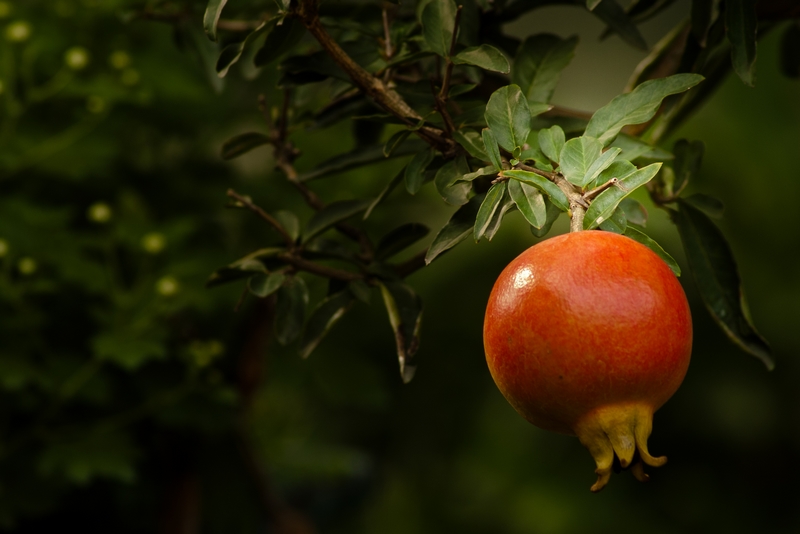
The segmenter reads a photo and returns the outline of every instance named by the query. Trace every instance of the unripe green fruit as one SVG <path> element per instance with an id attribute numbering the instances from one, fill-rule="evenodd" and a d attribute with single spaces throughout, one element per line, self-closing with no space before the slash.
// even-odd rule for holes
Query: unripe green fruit
<path id="1" fill-rule="evenodd" d="M 630 467 L 637 479 L 647 480 L 642 465 L 661 466 L 667 458 L 653 458 L 646 449 L 654 412 L 670 398 L 682 382 L 690 361 L 692 330 L 690 311 L 683 289 L 669 267 L 650 249 L 624 236 L 600 231 L 580 231 L 549 239 L 526 250 L 502 271 L 489 297 L 484 326 L 484 342 L 488 367 L 499 389 L 518 412 L 535 426 L 562 433 L 576 435 L 596 460 L 598 480 L 591 489 L 598 492 L 608 482 L 615 454 L 622 468 Z"/>

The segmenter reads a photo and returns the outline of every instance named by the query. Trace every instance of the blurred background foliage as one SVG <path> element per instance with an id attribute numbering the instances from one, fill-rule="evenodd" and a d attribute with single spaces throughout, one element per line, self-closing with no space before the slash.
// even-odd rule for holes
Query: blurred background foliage
<path id="1" fill-rule="evenodd" d="M 796 159 L 800 129 L 800 85 L 778 73 L 780 31 L 771 31 L 759 44 L 758 83 L 750 89 L 730 75 L 713 98 L 672 137 L 704 140 L 707 156 L 693 189 L 721 197 L 727 205 L 723 227 L 739 260 L 753 315 L 778 358 L 775 372 L 744 355 L 713 325 L 687 276 L 682 279 L 692 305 L 696 334 L 692 365 L 683 387 L 657 415 L 650 449 L 671 459 L 644 487 L 627 474 L 615 477 L 603 494 L 589 494 L 594 463 L 576 439 L 540 431 L 519 417 L 496 390 L 484 363 L 481 334 L 484 305 L 494 280 L 506 263 L 535 241 L 519 213 L 512 215 L 492 243 L 464 244 L 409 279 L 426 303 L 417 377 L 405 386 L 398 377 L 394 340 L 378 293 L 349 312 L 307 361 L 273 341 L 267 326 L 272 313 L 268 301 L 240 300 L 241 286 L 204 287 L 209 272 L 275 239 L 272 231 L 248 213 L 225 208 L 225 190 L 233 186 L 269 210 L 289 207 L 307 219 L 312 213 L 275 170 L 269 149 L 261 147 L 230 163 L 219 158 L 222 143 L 237 133 L 263 128 L 257 95 L 277 104 L 274 66 L 258 71 L 242 60 L 222 82 L 213 71 L 218 46 L 205 39 L 200 22 L 205 1 L 167 4 L 191 16 L 167 23 L 146 16 L 157 2 L 113 0 L 26 0 L 0 3 L 0 368 L 0 528 L 15 532 L 42 532 L 72 524 L 90 532 L 466 532 L 540 533 L 607 532 L 796 532 L 798 528 L 800 413 L 797 303 L 800 298 L 800 234 L 795 223 L 799 181 Z M 614 38 L 597 41 L 604 26 L 585 11 L 550 6 L 507 26 L 511 36 L 545 31 L 581 37 L 575 61 L 565 72 L 553 102 L 592 111 L 620 92 L 642 53 Z M 396 193 L 370 219 L 368 231 L 377 236 L 406 221 L 440 227 L 452 212 L 430 189 L 414 197 Z M 408 159 L 385 161 L 314 185 L 328 199 L 375 196 Z M 304 151 L 297 164 L 300 171 L 354 146 L 347 121 L 326 129 L 296 132 L 291 139 Z M 650 234 L 683 263 L 677 232 L 641 192 L 636 196 L 651 209 Z M 660 18 L 641 27 L 651 45 L 688 12 L 689 2 L 677 2 Z M 324 283 L 306 278 L 315 300 L 325 293 Z M 562 217 L 555 231 L 567 231 Z"/>

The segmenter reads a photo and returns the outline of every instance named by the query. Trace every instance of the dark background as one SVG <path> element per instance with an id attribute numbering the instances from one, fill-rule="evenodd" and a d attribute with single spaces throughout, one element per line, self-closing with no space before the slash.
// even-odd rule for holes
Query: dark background
<path id="1" fill-rule="evenodd" d="M 142 7 L 140 2 L 64 1 L 2 2 L 0 127 L 0 237 L 6 245 L 0 265 L 0 526 L 14 532 L 38 532 L 75 524 L 88 531 L 113 528 L 114 532 L 187 532 L 186 521 L 203 532 L 269 532 L 269 514 L 293 517 L 286 505 L 324 532 L 444 532 L 571 533 L 583 531 L 653 533 L 724 531 L 786 533 L 800 530 L 800 413 L 797 302 L 800 298 L 797 157 L 800 146 L 800 86 L 777 72 L 778 27 L 759 42 L 758 79 L 754 90 L 730 76 L 712 99 L 673 136 L 706 142 L 706 158 L 691 190 L 716 195 L 727 204 L 722 227 L 738 259 L 754 320 L 775 351 L 778 367 L 772 372 L 736 348 L 712 322 L 687 274 L 681 279 L 691 303 L 696 334 L 691 368 L 681 389 L 656 415 L 649 450 L 671 460 L 644 486 L 623 472 L 601 494 L 590 494 L 594 462 L 575 438 L 540 431 L 519 417 L 496 390 L 484 362 L 481 334 L 484 306 L 494 280 L 507 262 L 535 241 L 519 213 L 511 215 L 493 242 L 466 242 L 409 279 L 426 303 L 418 372 L 411 384 L 403 385 L 398 375 L 393 336 L 377 291 L 368 305 L 356 305 L 306 361 L 273 340 L 256 345 L 270 310 L 251 298 L 234 314 L 243 285 L 203 288 L 211 271 L 275 239 L 250 213 L 225 208 L 225 190 L 231 186 L 270 210 L 292 207 L 307 220 L 311 213 L 273 168 L 266 146 L 228 163 L 218 156 L 223 141 L 241 132 L 264 128 L 256 103 L 258 93 L 277 104 L 274 68 L 258 72 L 242 63 L 219 85 L 199 50 L 215 53 L 196 20 L 186 20 L 176 38 L 172 25 L 119 15 Z M 553 102 L 592 111 L 618 93 L 642 56 L 613 37 L 598 45 L 602 24 L 576 9 L 546 8 L 506 29 L 518 37 L 541 31 L 582 36 L 575 60 L 565 73 Z M 439 228 L 451 212 L 429 186 L 414 198 L 398 190 L 371 218 L 367 228 L 373 236 L 409 220 Z M 407 161 L 394 160 L 313 184 L 328 199 L 373 197 Z M 349 122 L 328 129 L 294 134 L 301 170 L 352 147 Z M 649 233 L 683 264 L 677 232 L 639 191 L 650 213 Z M 680 1 L 643 32 L 651 44 L 689 9 Z M 87 67 L 76 71 L 64 65 L 64 53 L 77 45 L 90 55 Z M 167 245 L 156 254 L 143 249 L 142 238 L 157 232 Z M 100 202 L 113 212 L 108 222 L 98 222 L 87 214 Z M 21 21 L 29 25 L 31 36 L 17 43 L 7 36 Z M 110 55 L 123 50 L 131 60 L 121 68 L 110 63 Z M 324 284 L 308 277 L 313 302 L 324 294 Z M 562 218 L 553 233 L 567 231 Z"/>

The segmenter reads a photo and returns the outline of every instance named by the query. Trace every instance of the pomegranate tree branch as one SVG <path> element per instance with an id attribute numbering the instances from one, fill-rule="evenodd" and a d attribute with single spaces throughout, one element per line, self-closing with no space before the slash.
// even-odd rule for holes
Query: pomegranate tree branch
<path id="1" fill-rule="evenodd" d="M 326 278 L 339 280 L 348 282 L 365 278 L 362 274 L 324 266 L 305 259 L 291 253 L 285 253 L 277 256 L 277 258 L 291 265 L 297 269 L 321 276 Z"/>
<path id="2" fill-rule="evenodd" d="M 255 205 L 250 199 L 241 195 L 232 189 L 228 189 L 227 196 L 235 200 L 267 222 L 280 234 L 288 248 L 291 249 L 294 247 L 294 240 L 277 220 L 259 206 Z"/>
<path id="3" fill-rule="evenodd" d="M 408 105 L 398 93 L 386 85 L 381 79 L 374 76 L 363 68 L 350 57 L 329 34 L 322 25 L 319 19 L 316 0 L 300 0 L 295 13 L 309 31 L 337 64 L 361 90 L 374 100 L 381 108 L 398 118 L 411 127 L 421 119 L 421 115 Z M 458 149 L 454 141 L 444 136 L 444 132 L 440 129 L 432 126 L 423 126 L 414 132 L 444 154 L 452 154 Z"/>

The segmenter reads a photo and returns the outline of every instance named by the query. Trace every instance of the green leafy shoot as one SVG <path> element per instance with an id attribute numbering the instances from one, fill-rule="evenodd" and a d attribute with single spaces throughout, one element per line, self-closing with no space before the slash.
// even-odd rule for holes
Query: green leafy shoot
<path id="1" fill-rule="evenodd" d="M 670 95 L 683 92 L 700 83 L 704 78 L 698 74 L 677 74 L 665 78 L 650 80 L 639 85 L 630 93 L 617 96 L 610 103 L 596 111 L 590 120 L 585 131 L 585 135 L 598 138 L 604 145 L 609 144 L 617 135 L 624 126 L 645 123 L 653 117 L 658 109 L 663 99 Z"/>

